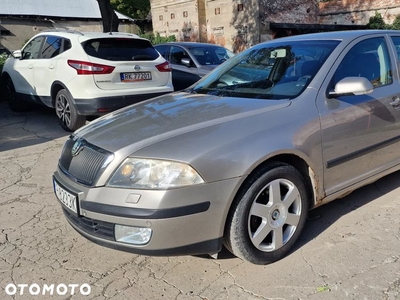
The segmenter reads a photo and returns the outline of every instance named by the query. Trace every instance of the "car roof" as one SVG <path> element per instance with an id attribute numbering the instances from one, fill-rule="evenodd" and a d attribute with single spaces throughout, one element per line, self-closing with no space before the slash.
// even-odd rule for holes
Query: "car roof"
<path id="1" fill-rule="evenodd" d="M 358 37 L 371 35 L 378 34 L 395 34 L 399 35 L 400 31 L 396 30 L 349 30 L 347 31 L 336 31 L 316 33 L 312 33 L 308 34 L 285 37 L 272 40 L 275 41 L 284 41 L 313 40 L 340 40 L 353 39 Z"/>
<path id="2" fill-rule="evenodd" d="M 75 36 L 75 37 L 79 36 L 81 38 L 85 39 L 85 38 L 89 39 L 96 38 L 111 38 L 122 37 L 131 38 L 144 39 L 135 34 L 120 32 L 106 32 L 108 33 L 100 32 L 85 32 L 70 30 L 47 30 L 37 34 L 40 35 L 55 35 L 63 37 L 70 37 Z"/>
<path id="3" fill-rule="evenodd" d="M 223 47 L 223 46 L 216 44 L 207 43 L 197 42 L 167 42 L 165 43 L 161 43 L 154 46 L 165 45 L 176 45 L 184 47 L 207 47 L 205 46 L 212 47 Z"/>

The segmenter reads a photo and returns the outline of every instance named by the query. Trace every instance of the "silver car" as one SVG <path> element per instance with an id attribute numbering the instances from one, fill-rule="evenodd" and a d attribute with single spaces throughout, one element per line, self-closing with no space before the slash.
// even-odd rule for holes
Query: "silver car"
<path id="1" fill-rule="evenodd" d="M 93 242 L 109 247 L 145 255 L 171 255 L 216 254 L 224 246 L 237 256 L 254 264 L 269 264 L 287 255 L 301 234 L 309 210 L 347 194 L 400 168 L 400 101 L 399 62 L 400 32 L 375 30 L 322 33 L 282 38 L 257 45 L 239 54 L 215 69 L 187 91 L 164 95 L 114 112 L 96 120 L 77 131 L 66 141 L 54 177 L 54 189 L 65 216 L 74 229 Z"/>
<path id="2" fill-rule="evenodd" d="M 183 90 L 196 82 L 216 67 L 235 55 L 234 53 L 223 47 L 215 44 L 191 42 L 169 42 L 167 43 L 158 44 L 153 47 L 169 62 L 172 70 L 172 81 L 175 91 Z"/>

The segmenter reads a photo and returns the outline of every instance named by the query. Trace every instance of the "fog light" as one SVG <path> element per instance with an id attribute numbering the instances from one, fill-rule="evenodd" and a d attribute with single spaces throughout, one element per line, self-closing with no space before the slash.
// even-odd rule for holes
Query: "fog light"
<path id="1" fill-rule="evenodd" d="M 120 242 L 138 245 L 143 245 L 148 243 L 151 237 L 152 233 L 152 229 L 148 228 L 138 227 L 134 227 L 115 224 L 115 239 Z"/>

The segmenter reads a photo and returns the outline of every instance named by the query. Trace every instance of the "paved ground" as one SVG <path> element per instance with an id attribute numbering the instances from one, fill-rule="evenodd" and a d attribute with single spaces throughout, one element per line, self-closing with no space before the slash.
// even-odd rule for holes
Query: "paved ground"
<path id="1" fill-rule="evenodd" d="M 55 169 L 61 148 L 68 135 L 61 128 L 51 110 L 41 109 L 24 114 L 11 113 L 4 102 L 0 102 L 0 299 L 50 299 L 50 292 L 42 289 L 54 287 L 54 299 L 346 299 L 400 299 L 400 173 L 395 173 L 344 198 L 312 211 L 302 238 L 293 253 L 279 262 L 266 266 L 255 266 L 228 255 L 216 260 L 205 257 L 148 257 L 130 254 L 97 246 L 77 234 L 67 223 L 53 194 L 51 175 Z M 73 284 L 79 285 L 71 296 Z M 31 296 L 28 289 L 41 295 Z M 28 285 L 20 296 L 23 283 Z M 83 296 L 88 290 L 89 284 L 91 294 Z"/>

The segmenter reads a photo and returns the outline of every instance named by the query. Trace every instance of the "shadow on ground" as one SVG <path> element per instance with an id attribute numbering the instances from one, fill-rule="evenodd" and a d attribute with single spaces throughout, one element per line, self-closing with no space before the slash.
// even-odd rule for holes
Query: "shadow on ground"
<path id="1" fill-rule="evenodd" d="M 301 235 L 299 239 L 289 254 L 290 255 L 298 250 L 321 234 L 342 217 L 346 215 L 354 212 L 358 209 L 376 200 L 383 195 L 389 193 L 399 187 L 400 177 L 400 171 L 388 175 L 374 183 L 360 188 L 344 198 L 338 199 L 329 203 L 314 209 L 309 212 L 308 219 Z M 218 259 L 230 259 L 237 258 L 228 251 L 224 246 L 222 250 L 218 255 Z M 197 257 L 208 259 L 214 259 L 208 255 L 198 255 Z"/>
<path id="2" fill-rule="evenodd" d="M 0 104 L 0 152 L 26 147 L 43 143 L 62 137 L 67 136 L 70 134 L 62 129 L 60 125 L 53 109 L 43 106 L 34 106 L 27 112 L 16 113 L 10 110 L 6 102 L 2 101 Z"/>

